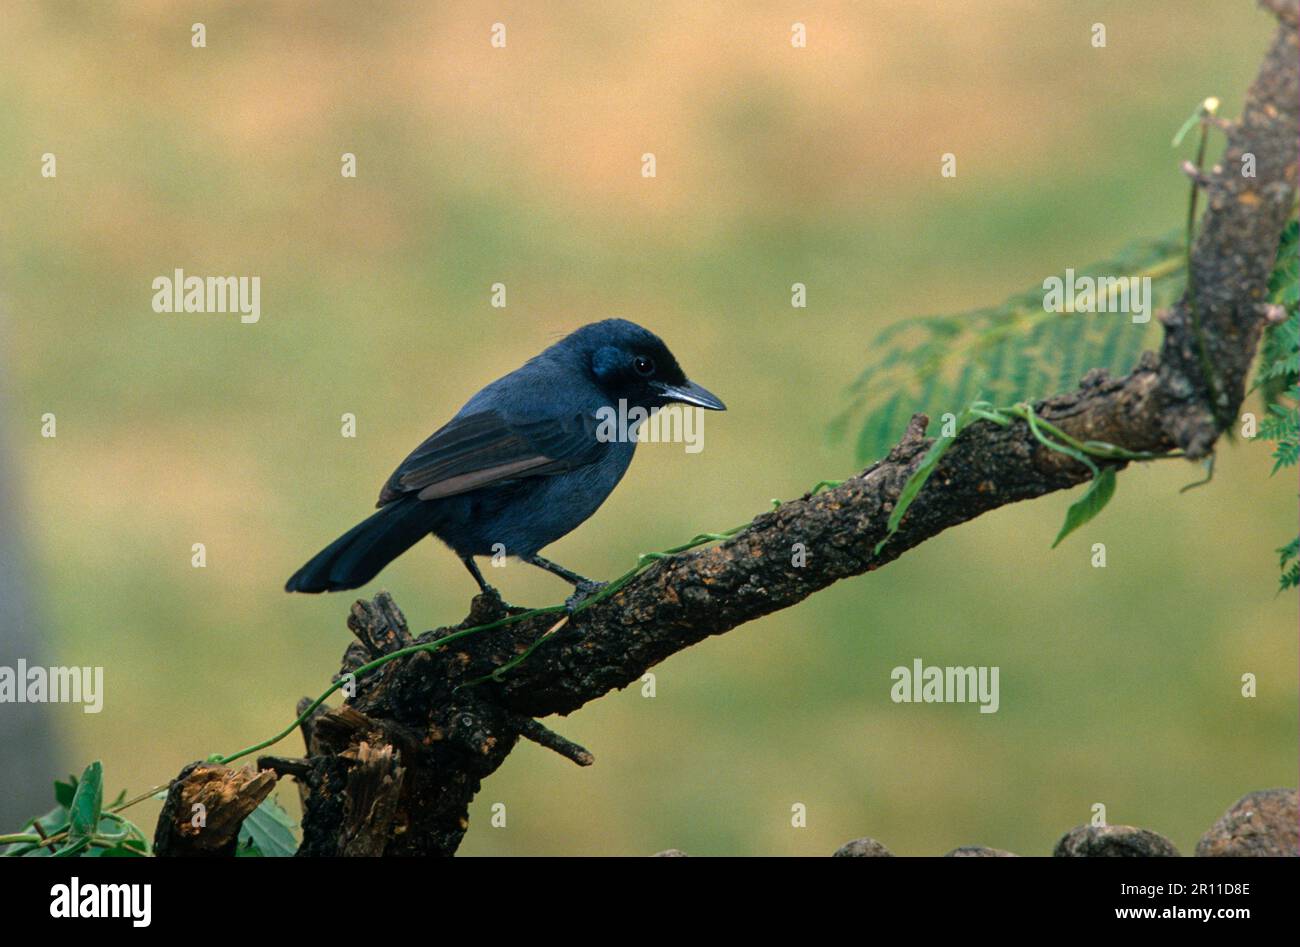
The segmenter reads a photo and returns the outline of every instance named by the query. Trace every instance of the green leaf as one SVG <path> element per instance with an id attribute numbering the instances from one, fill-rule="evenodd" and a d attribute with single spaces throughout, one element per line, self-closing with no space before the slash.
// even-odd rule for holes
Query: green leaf
<path id="1" fill-rule="evenodd" d="M 1269 282 L 1269 300 L 1286 308 L 1286 319 L 1268 327 L 1261 348 L 1255 383 L 1252 390 L 1258 390 L 1267 407 L 1267 415 L 1260 421 L 1257 437 L 1274 442 L 1272 474 L 1300 463 L 1300 408 L 1297 404 L 1297 385 L 1300 381 L 1300 221 L 1292 218 L 1283 230 L 1275 268 Z M 1300 538 L 1296 538 L 1280 549 L 1279 592 L 1300 586 L 1300 562 L 1295 561 L 1300 548 Z"/>
<path id="2" fill-rule="evenodd" d="M 1252 390 L 1259 389 L 1266 404 L 1273 406 L 1283 399 L 1296 400 L 1296 384 L 1300 376 L 1300 222 L 1293 218 L 1283 230 L 1274 271 L 1269 282 L 1269 301 L 1284 306 L 1288 318 L 1267 327 L 1261 348 L 1255 382 Z"/>
<path id="3" fill-rule="evenodd" d="M 98 828 L 102 809 L 103 772 L 101 761 L 93 761 L 83 772 L 75 792 L 70 809 L 69 848 L 73 848 L 83 840 L 88 844 L 90 839 Z"/>
<path id="4" fill-rule="evenodd" d="M 92 840 L 92 845 L 86 855 L 90 857 L 125 857 L 145 855 L 149 854 L 149 845 L 139 827 L 117 813 L 104 812 L 96 834 Z"/>
<path id="5" fill-rule="evenodd" d="M 91 854 L 97 854 L 101 857 L 147 857 L 148 853 L 142 845 L 134 840 L 129 840 L 112 848 L 100 850 L 92 849 Z"/>
<path id="6" fill-rule="evenodd" d="M 1285 591 L 1290 588 L 1300 586 L 1300 561 L 1296 561 L 1300 555 L 1300 535 L 1277 550 L 1281 572 L 1279 580 L 1279 591 Z"/>
<path id="7" fill-rule="evenodd" d="M 1297 537 L 1282 547 L 1277 550 L 1280 560 L 1280 565 L 1285 566 L 1290 560 L 1295 559 L 1300 555 L 1300 537 Z"/>
<path id="8" fill-rule="evenodd" d="M 77 780 L 75 776 L 70 776 L 67 783 L 56 780 L 54 784 L 55 796 L 58 803 L 65 808 L 70 808 L 75 794 L 77 784 Z"/>
<path id="9" fill-rule="evenodd" d="M 248 816 L 241 827 L 237 851 L 237 856 L 287 857 L 296 854 L 298 841 L 293 831 L 293 824 L 289 816 L 274 798 L 268 797 Z"/>
<path id="10" fill-rule="evenodd" d="M 906 417 L 920 411 L 932 417 L 956 410 L 983 389 L 1000 404 L 1028 401 L 1075 387 L 1084 371 L 1101 367 L 1116 375 L 1129 371 L 1141 350 L 1158 342 L 1159 320 L 1133 324 L 1131 313 L 1045 310 L 1042 283 L 994 307 L 897 322 L 876 335 L 866 350 L 866 365 L 850 388 L 848 404 L 829 426 L 832 439 L 850 439 L 858 462 L 879 458 L 896 442 Z M 1185 283 L 1185 252 L 1181 231 L 1125 247 L 1115 258 L 1080 269 L 1075 277 L 1150 277 L 1152 311 L 1174 303 Z"/>
<path id="11" fill-rule="evenodd" d="M 89 848 L 91 839 L 87 838 L 80 838 L 74 841 L 70 839 L 53 854 L 53 857 L 75 857 L 80 855 L 83 850 Z"/>
<path id="12" fill-rule="evenodd" d="M 24 831 L 39 824 L 41 831 L 46 837 L 68 829 L 68 810 L 65 806 L 59 805 L 42 816 L 31 819 L 23 826 Z M 25 856 L 48 857 L 51 853 L 48 847 L 22 843 L 15 843 L 5 848 L 2 854 L 6 856 Z"/>
<path id="13" fill-rule="evenodd" d="M 126 818 L 103 809 L 102 784 L 102 765 L 98 760 L 88 766 L 80 778 L 70 776 L 68 782 L 54 781 L 54 791 L 59 804 L 45 815 L 29 820 L 23 828 L 39 829 L 36 833 L 47 837 L 67 831 L 67 840 L 57 843 L 54 850 L 47 846 L 24 843 L 9 845 L 0 854 L 7 856 L 45 857 L 100 856 L 135 856 L 148 854 L 149 846 L 143 832 Z M 124 790 L 117 798 L 116 805 L 126 799 Z"/>
<path id="14" fill-rule="evenodd" d="M 952 437 L 941 436 L 934 441 L 921 463 L 905 483 L 888 521 L 886 534 L 875 546 L 873 555 L 878 555 L 886 543 L 897 531 L 906 512 L 944 455 L 970 420 L 970 412 L 962 412 L 957 421 L 955 433 Z"/>
<path id="15" fill-rule="evenodd" d="M 62 831 L 68 827 L 69 821 L 69 811 L 66 806 L 59 805 L 54 808 L 44 815 L 30 820 L 25 824 L 24 829 L 31 827 L 39 823 L 41 830 L 47 835 Z"/>
<path id="16" fill-rule="evenodd" d="M 1111 467 L 1103 467 L 1097 476 L 1093 478 L 1083 496 L 1070 507 L 1063 525 L 1052 546 L 1053 549 L 1069 534 L 1095 517 L 1107 504 L 1115 492 L 1116 484 L 1115 468 Z"/>

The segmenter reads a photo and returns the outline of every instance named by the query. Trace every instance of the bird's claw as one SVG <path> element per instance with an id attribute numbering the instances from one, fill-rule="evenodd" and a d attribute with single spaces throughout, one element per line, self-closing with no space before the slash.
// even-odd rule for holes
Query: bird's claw
<path id="1" fill-rule="evenodd" d="M 574 593 L 566 599 L 565 605 L 567 613 L 571 615 L 575 613 L 580 605 L 592 596 L 598 593 L 606 587 L 609 583 L 591 580 L 585 580 L 575 585 Z"/>
<path id="2" fill-rule="evenodd" d="M 477 600 L 481 599 L 485 601 L 485 604 L 489 604 L 493 611 L 499 611 L 504 614 L 510 612 L 514 607 L 504 600 L 500 592 L 494 587 L 490 585 L 484 585 L 481 589 L 479 594 L 474 598 Z"/>

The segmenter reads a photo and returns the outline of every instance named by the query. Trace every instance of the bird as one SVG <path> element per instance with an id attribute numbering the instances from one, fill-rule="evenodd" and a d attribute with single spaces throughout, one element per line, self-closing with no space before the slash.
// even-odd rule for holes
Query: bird
<path id="1" fill-rule="evenodd" d="M 616 318 L 585 324 L 516 369 L 482 388 L 446 423 L 419 445 L 395 469 L 378 494 L 377 511 L 333 541 L 302 566 L 286 583 L 285 591 L 309 593 L 355 589 L 369 582 L 388 564 L 429 534 L 439 539 L 459 557 L 484 594 L 501 597 L 485 580 L 473 557 L 510 555 L 562 578 L 575 588 L 567 603 L 570 610 L 604 586 L 539 555 L 540 550 L 577 528 L 596 512 L 624 476 L 636 448 L 635 436 L 610 436 L 611 426 L 600 423 L 621 406 L 635 418 L 634 407 L 648 414 L 674 403 L 721 412 L 727 408 L 717 396 L 687 378 L 665 343 L 651 331 L 631 321 Z"/>

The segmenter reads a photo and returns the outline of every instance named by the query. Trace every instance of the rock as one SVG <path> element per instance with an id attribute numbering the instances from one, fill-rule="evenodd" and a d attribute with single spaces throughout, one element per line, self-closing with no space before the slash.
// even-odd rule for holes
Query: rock
<path id="1" fill-rule="evenodd" d="M 884 845 L 875 839 L 864 837 L 847 843 L 834 852 L 832 857 L 894 857 L 892 852 Z"/>
<path id="2" fill-rule="evenodd" d="M 1076 827 L 1060 839 L 1053 852 L 1053 857 L 1179 857 L 1179 852 L 1170 841 L 1158 833 L 1130 826 L 1116 825 L 1096 826 L 1088 825 Z"/>
<path id="3" fill-rule="evenodd" d="M 944 857 L 1018 857 L 1013 852 L 982 846 L 961 846 L 947 853 Z"/>
<path id="4" fill-rule="evenodd" d="M 686 852 L 676 849 L 669 849 L 654 854 L 652 857 L 688 857 Z"/>
<path id="5" fill-rule="evenodd" d="M 1297 856 L 1300 845 L 1300 809 L 1297 802 L 1297 791 L 1290 789 L 1269 789 L 1250 793 L 1240 799 L 1206 832 L 1197 845 L 1195 854 L 1200 857 Z"/>

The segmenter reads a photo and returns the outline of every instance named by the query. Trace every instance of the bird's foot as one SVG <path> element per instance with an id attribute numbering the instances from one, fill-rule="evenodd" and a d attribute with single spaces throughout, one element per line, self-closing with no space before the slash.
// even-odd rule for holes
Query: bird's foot
<path id="1" fill-rule="evenodd" d="M 575 589 L 572 595 L 567 598 L 565 604 L 567 613 L 571 615 L 575 613 L 580 605 L 606 587 L 609 583 L 593 580 L 582 580 L 575 585 Z"/>
<path id="2" fill-rule="evenodd" d="M 475 613 L 504 615 L 515 609 L 502 596 L 495 587 L 485 584 L 474 598 L 472 607 Z"/>

